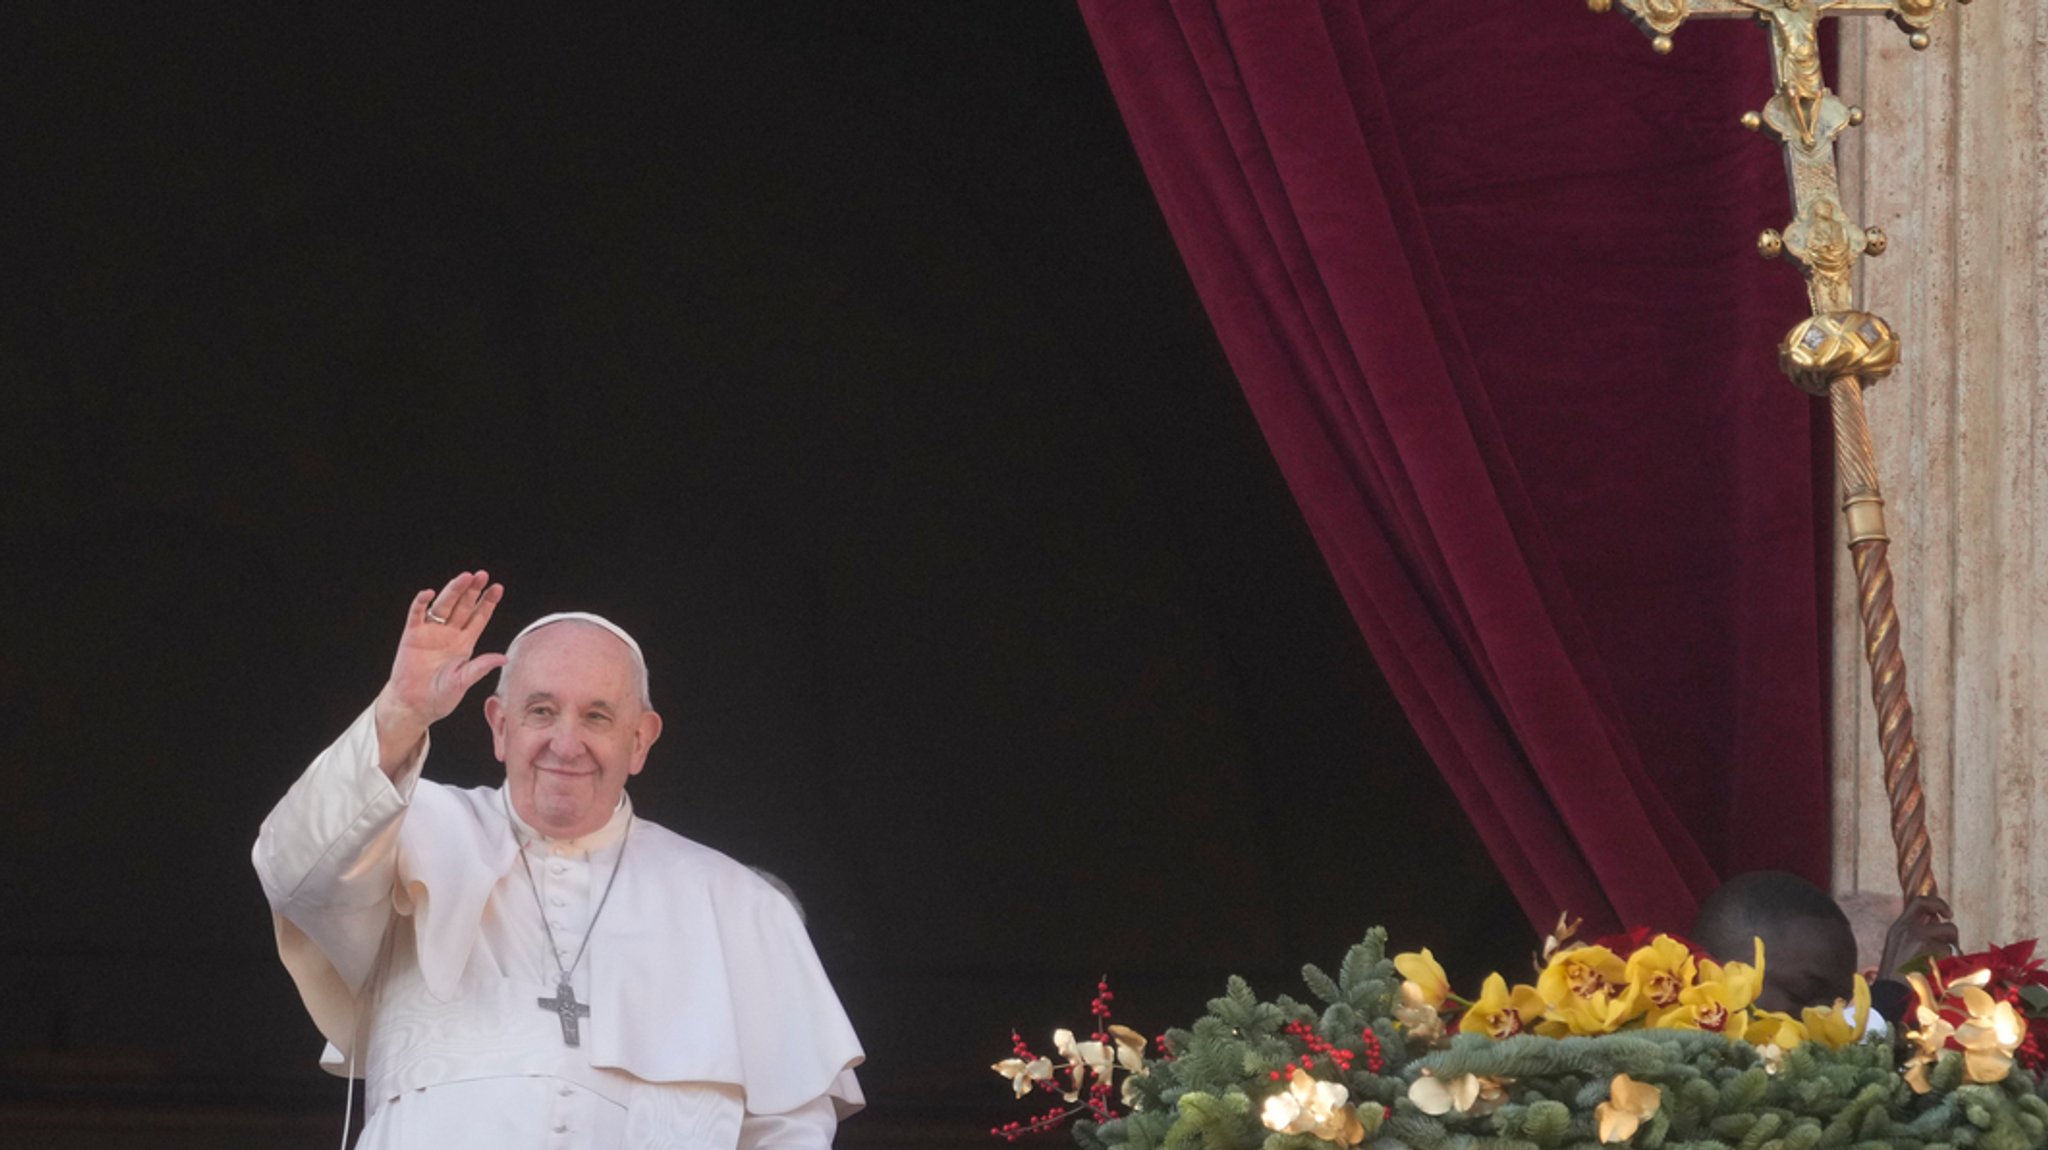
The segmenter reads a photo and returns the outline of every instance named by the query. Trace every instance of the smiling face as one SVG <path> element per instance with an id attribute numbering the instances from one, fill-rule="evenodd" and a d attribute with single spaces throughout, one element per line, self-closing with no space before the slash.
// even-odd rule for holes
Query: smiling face
<path id="1" fill-rule="evenodd" d="M 498 692 L 485 701 L 485 714 L 492 730 L 495 755 L 506 767 L 508 795 L 515 811 L 527 824 L 553 838 L 575 838 L 601 828 L 613 815 L 628 778 L 638 773 L 661 730 L 661 718 L 642 702 L 632 654 L 621 640 L 598 626 L 571 620 L 548 624 L 523 636 L 501 674 Z"/>

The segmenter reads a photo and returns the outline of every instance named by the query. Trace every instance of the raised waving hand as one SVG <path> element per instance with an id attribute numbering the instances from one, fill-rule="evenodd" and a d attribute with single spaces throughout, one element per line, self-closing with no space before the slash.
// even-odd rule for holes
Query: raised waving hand
<path id="1" fill-rule="evenodd" d="M 457 574 L 440 591 L 422 590 L 411 601 L 390 677 L 376 700 L 375 717 L 382 769 L 394 778 L 413 755 L 429 726 L 450 714 L 478 681 L 506 662 L 501 653 L 475 654 L 476 645 L 504 592 L 503 585 L 491 583 L 485 570 Z"/>

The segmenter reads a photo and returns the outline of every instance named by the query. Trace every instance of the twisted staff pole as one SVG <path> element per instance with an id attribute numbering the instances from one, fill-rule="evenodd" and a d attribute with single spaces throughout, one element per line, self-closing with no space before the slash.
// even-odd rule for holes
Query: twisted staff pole
<path id="1" fill-rule="evenodd" d="M 1883 533 L 1882 508 L 1859 377 L 1847 376 L 1832 381 L 1829 394 L 1836 432 L 1837 468 L 1844 491 L 1844 510 L 1851 524 L 1850 550 L 1857 578 L 1858 602 L 1885 766 L 1884 780 L 1891 811 L 1891 827 L 1897 855 L 1897 871 L 1902 891 L 1909 896 L 1938 894 L 1931 866 L 1931 848 L 1924 815 L 1924 797 L 1910 701 L 1906 692 L 1906 663 L 1900 649 L 1887 538 Z M 1875 522 L 1859 534 L 1857 524 L 1863 507 L 1874 513 Z"/>
<path id="2" fill-rule="evenodd" d="M 1907 32 L 1916 50 L 1929 46 L 1929 30 L 1948 0 L 1618 0 L 1660 54 L 1673 51 L 1673 34 L 1688 18 L 1741 17 L 1754 19 L 1770 28 L 1776 90 L 1763 110 L 1743 116 L 1744 126 L 1779 139 L 1785 149 L 1795 209 L 1793 222 L 1759 237 L 1759 254 L 1793 261 L 1805 275 L 1813 315 L 1792 329 L 1780 346 L 1781 365 L 1797 387 L 1830 401 L 1849 547 L 1858 584 L 1858 605 L 1877 716 L 1899 881 L 1906 897 L 1937 894 L 1904 657 L 1900 647 L 1882 499 L 1862 391 L 1892 371 L 1899 359 L 1898 337 L 1884 320 L 1856 308 L 1852 272 L 1858 257 L 1882 255 L 1887 241 L 1880 229 L 1858 227 L 1840 201 L 1835 139 L 1864 119 L 1861 110 L 1848 107 L 1825 85 L 1817 39 L 1823 19 L 1883 14 Z M 1617 0 L 1586 0 L 1595 12 L 1611 11 Z"/>
<path id="3" fill-rule="evenodd" d="M 1862 395 L 1866 382 L 1883 377 L 1897 361 L 1898 343 L 1890 328 L 1877 317 L 1855 311 L 1818 314 L 1795 328 L 1781 349 L 1781 358 L 1796 384 L 1829 399 L 1833 418 L 1837 468 L 1857 585 L 1857 600 L 1877 716 L 1899 883 L 1906 897 L 1938 895 L 1925 820 L 1925 799 L 1899 632 L 1880 488 Z"/>

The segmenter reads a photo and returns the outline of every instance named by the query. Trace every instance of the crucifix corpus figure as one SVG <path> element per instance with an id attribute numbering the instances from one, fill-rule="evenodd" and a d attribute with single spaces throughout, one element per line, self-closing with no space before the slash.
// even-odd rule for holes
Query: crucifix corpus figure
<path id="1" fill-rule="evenodd" d="M 478 570 L 416 595 L 406 610 L 389 678 L 370 706 L 299 778 L 263 823 L 254 853 L 282 957 L 329 1048 L 329 1069 L 366 1078 L 363 1150 L 439 1150 L 689 1144 L 712 1150 L 771 1145 L 827 1150 L 840 1119 L 863 1102 L 853 1069 L 864 1056 L 789 897 L 750 868 L 638 816 L 625 792 L 662 731 L 640 645 L 616 623 L 581 611 L 541 617 L 514 636 L 501 654 L 476 651 L 505 589 Z M 496 687 L 481 707 L 504 784 L 462 790 L 422 777 L 431 726 L 454 712 L 474 685 L 496 671 Z"/>
<path id="2" fill-rule="evenodd" d="M 1888 242 L 1880 229 L 1861 227 L 1841 200 L 1835 146 L 1840 133 L 1863 122 L 1862 111 L 1848 106 L 1826 87 L 1817 44 L 1823 19 L 1882 15 L 1906 32 L 1914 49 L 1924 49 L 1947 0 L 1586 0 L 1595 13 L 1621 7 L 1663 54 L 1674 50 L 1674 34 L 1690 18 L 1744 18 L 1762 21 L 1770 28 L 1776 90 L 1763 109 L 1742 116 L 1742 126 L 1777 138 L 1785 150 L 1795 216 L 1783 230 L 1766 230 L 1757 241 L 1765 258 L 1786 258 L 1803 270 L 1813 314 L 1793 328 L 1780 345 L 1781 365 L 1797 387 L 1830 402 L 1849 548 L 1858 579 L 1858 604 L 1877 713 L 1899 880 L 1907 897 L 1936 895 L 1919 765 L 1887 552 L 1889 540 L 1862 395 L 1864 389 L 1890 373 L 1900 359 L 1899 339 L 1884 319 L 1857 309 L 1853 273 L 1858 256 L 1881 256 Z"/>

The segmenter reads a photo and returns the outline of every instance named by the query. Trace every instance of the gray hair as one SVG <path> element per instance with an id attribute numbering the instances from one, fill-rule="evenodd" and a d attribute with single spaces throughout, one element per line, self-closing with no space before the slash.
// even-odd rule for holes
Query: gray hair
<path id="1" fill-rule="evenodd" d="M 505 650 L 506 663 L 500 672 L 495 693 L 502 700 L 510 669 L 527 637 L 541 628 L 558 623 L 571 622 L 596 627 L 610 633 L 627 647 L 631 656 L 633 685 L 638 695 L 640 705 L 645 709 L 652 710 L 647 664 L 640 646 L 634 638 L 622 628 L 601 616 L 585 612 L 562 612 L 544 616 L 527 625 L 514 637 Z"/>

